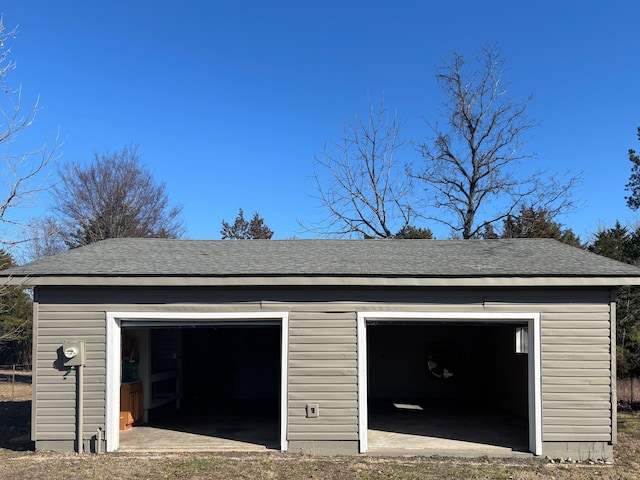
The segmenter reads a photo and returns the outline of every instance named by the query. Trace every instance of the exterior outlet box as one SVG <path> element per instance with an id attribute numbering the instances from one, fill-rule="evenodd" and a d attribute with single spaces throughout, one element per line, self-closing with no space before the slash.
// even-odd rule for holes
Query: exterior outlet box
<path id="1" fill-rule="evenodd" d="M 69 367 L 76 366 L 83 366 L 85 361 L 85 341 L 64 341 L 62 348 L 62 357 L 64 365 Z"/>
<path id="2" fill-rule="evenodd" d="M 306 407 L 306 417 L 309 418 L 318 418 L 319 416 L 319 408 L 318 404 L 307 404 Z"/>

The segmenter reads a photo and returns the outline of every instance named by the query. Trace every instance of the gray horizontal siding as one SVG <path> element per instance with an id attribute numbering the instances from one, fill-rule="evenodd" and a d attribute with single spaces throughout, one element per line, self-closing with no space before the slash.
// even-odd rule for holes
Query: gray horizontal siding
<path id="1" fill-rule="evenodd" d="M 80 309 L 76 306 L 68 305 L 61 309 L 50 310 L 49 305 L 38 304 L 37 337 L 38 341 L 34 349 L 34 367 L 36 372 L 35 391 L 33 436 L 35 440 L 74 440 L 76 419 L 76 372 L 54 368 L 54 363 L 58 361 L 58 350 L 65 340 L 84 340 L 86 360 L 83 370 L 84 390 L 84 413 L 83 417 L 86 438 L 94 434 L 99 426 L 104 427 L 105 402 L 106 360 L 105 342 L 106 338 L 106 331 L 104 310 L 93 311 L 92 306 L 84 306 Z"/>
<path id="2" fill-rule="evenodd" d="M 342 384 L 338 383 L 326 384 L 322 389 L 326 392 L 348 392 L 357 393 L 357 385 L 352 383 Z M 317 391 L 319 388 L 315 385 L 310 383 L 308 384 L 302 383 L 289 384 L 289 392 L 302 392 Z"/>
<path id="3" fill-rule="evenodd" d="M 322 366 L 322 370 L 331 369 L 338 369 L 341 371 L 347 369 L 351 372 L 357 368 L 357 361 L 353 359 L 340 358 L 339 356 L 331 358 L 326 357 L 319 360 L 315 358 L 297 359 L 290 359 L 288 368 L 293 369 L 294 374 L 299 374 L 307 370 L 317 369 L 317 367 L 309 367 L 312 365 L 316 366 L 318 365 Z M 290 340 L 295 342 L 295 339 Z"/>
<path id="4" fill-rule="evenodd" d="M 290 352 L 289 357 L 292 362 L 300 360 L 311 361 L 320 361 L 324 364 L 328 362 L 339 360 L 350 360 L 357 361 L 357 352 L 338 352 L 334 351 L 330 352 L 307 352 L 293 351 L 295 352 Z"/>
<path id="5" fill-rule="evenodd" d="M 580 362 L 589 361 L 601 361 L 610 362 L 610 354 L 607 352 L 587 352 L 583 351 L 571 352 L 555 352 L 543 351 L 544 353 L 545 361 L 549 362 L 564 361 Z"/>
<path id="6" fill-rule="evenodd" d="M 324 415 L 314 420 L 314 425 L 353 425 L 353 419 L 349 416 L 337 416 L 325 417 Z M 289 425 L 303 425 L 307 426 L 310 420 L 305 417 L 301 416 L 293 416 L 289 418 Z"/>
<path id="7" fill-rule="evenodd" d="M 316 344 L 294 343 L 290 342 L 290 353 L 305 352 L 310 352 L 316 354 L 322 354 L 326 353 L 330 354 L 335 353 L 357 353 L 356 345 L 352 343 L 341 343 L 323 344 L 322 352 L 317 352 Z"/>
<path id="8" fill-rule="evenodd" d="M 586 385 L 574 384 L 570 386 L 572 394 L 593 393 L 610 394 L 610 384 L 599 384 L 594 383 Z M 547 382 L 544 387 L 544 395 L 553 393 L 564 394 L 567 390 L 568 383 L 564 382 L 559 384 L 555 384 Z"/>
<path id="9" fill-rule="evenodd" d="M 357 392 L 329 391 L 323 388 L 323 391 L 319 392 L 317 388 L 313 391 L 290 391 L 288 397 L 292 405 L 299 401 L 303 401 L 307 402 L 310 395 L 311 394 L 315 400 L 323 400 L 323 405 L 330 406 L 329 404 L 336 400 L 349 400 L 347 401 L 357 400 Z"/>
<path id="10" fill-rule="evenodd" d="M 356 334 L 356 330 L 355 325 L 351 328 L 340 327 L 316 326 L 315 325 L 311 328 L 291 327 L 289 333 L 290 337 L 310 337 L 313 338 L 317 336 L 328 336 L 354 338 Z M 307 323 L 309 324 L 313 324 L 313 319 Z M 292 338 L 292 342 L 296 341 L 296 339 Z"/>
<path id="11" fill-rule="evenodd" d="M 357 420 L 358 404 L 357 386 L 356 317 L 354 312 L 344 313 L 313 312 L 292 312 L 290 316 L 290 341 L 288 410 L 289 414 L 288 433 L 288 440 L 357 440 L 359 436 Z M 306 418 L 306 405 L 311 403 L 319 405 L 319 418 Z"/>
<path id="12" fill-rule="evenodd" d="M 307 376 L 303 375 L 292 375 L 289 371 L 289 385 L 301 385 L 320 384 L 325 385 L 332 384 L 347 384 L 351 385 L 355 382 L 352 376 L 338 375 Z"/>
<path id="13" fill-rule="evenodd" d="M 591 316 L 600 314 L 608 317 L 609 312 L 608 295 L 599 295 L 601 299 L 600 302 L 593 302 L 592 299 L 569 297 L 557 299 L 558 293 L 546 292 L 542 294 L 547 298 L 540 298 L 540 302 L 535 303 L 528 300 L 516 303 L 507 301 L 501 302 L 490 301 L 484 302 L 486 308 L 496 312 L 535 312 L 540 311 L 541 304 L 555 301 L 551 307 L 554 315 L 564 319 L 571 318 L 579 318 L 583 315 Z M 558 302 L 571 302 L 571 299 L 579 303 L 555 303 Z"/>
<path id="14" fill-rule="evenodd" d="M 567 354 L 584 352 L 599 353 L 610 353 L 610 347 L 599 342 L 597 343 L 591 343 L 583 342 L 580 344 L 573 344 L 565 342 L 563 343 L 558 341 L 551 344 L 551 338 L 546 338 L 545 343 L 541 345 L 541 351 L 548 355 L 552 352 L 558 352 Z"/>
<path id="15" fill-rule="evenodd" d="M 612 422 L 611 377 L 610 305 L 583 304 L 573 311 L 556 311 L 548 308 L 542 314 L 541 337 L 543 432 L 543 441 L 612 441 Z"/>
<path id="16" fill-rule="evenodd" d="M 37 345 L 34 352 L 36 368 L 34 414 L 35 440 L 62 440 L 74 438 L 73 422 L 69 423 L 75 404 L 75 379 L 72 373 L 64 380 L 63 373 L 51 367 L 57 356 L 56 351 L 65 339 L 86 339 L 88 363 L 85 369 L 86 431 L 94 432 L 104 422 L 105 342 L 105 311 L 234 312 L 290 311 L 288 405 L 288 439 L 293 440 L 358 440 L 357 357 L 355 318 L 358 311 L 491 312 L 538 312 L 542 314 L 541 332 L 543 441 L 610 441 L 612 408 L 610 395 L 611 377 L 610 315 L 609 290 L 602 288 L 572 289 L 433 289 L 428 291 L 418 288 L 369 290 L 357 288 L 331 289 L 169 289 L 161 288 L 69 289 L 38 288 Z M 320 418 L 306 419 L 305 406 L 309 403 L 319 404 Z"/>
<path id="17" fill-rule="evenodd" d="M 582 418 L 570 417 L 554 416 L 550 416 L 545 419 L 546 425 L 565 425 L 568 421 L 573 425 L 600 426 L 611 427 L 611 420 L 608 418 L 600 418 L 586 417 Z"/>

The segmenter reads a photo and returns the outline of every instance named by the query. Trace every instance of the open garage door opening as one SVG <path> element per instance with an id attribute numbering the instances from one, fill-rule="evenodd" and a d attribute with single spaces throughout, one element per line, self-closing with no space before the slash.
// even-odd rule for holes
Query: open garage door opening
<path id="1" fill-rule="evenodd" d="M 398 320 L 370 319 L 365 324 L 366 347 L 365 366 L 367 388 L 361 399 L 366 417 L 361 424 L 367 426 L 363 452 L 414 452 L 440 454 L 516 454 L 520 452 L 535 452 L 536 440 L 535 396 L 529 345 L 529 323 L 525 321 L 421 320 Z"/>
<path id="2" fill-rule="evenodd" d="M 283 322 L 247 319 L 242 321 L 176 321 L 137 319 L 118 322 L 122 361 L 121 381 L 117 382 L 119 401 L 118 443 L 111 448 L 123 451 L 228 451 L 285 450 L 283 443 L 285 400 L 283 397 L 283 357 Z"/>

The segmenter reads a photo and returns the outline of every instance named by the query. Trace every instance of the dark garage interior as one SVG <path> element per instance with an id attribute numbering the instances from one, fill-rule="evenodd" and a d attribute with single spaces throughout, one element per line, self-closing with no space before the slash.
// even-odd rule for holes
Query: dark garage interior
<path id="1" fill-rule="evenodd" d="M 451 440 L 468 444 L 491 445 L 517 451 L 528 451 L 528 354 L 516 352 L 515 337 L 518 324 L 455 322 L 417 322 L 411 323 L 382 322 L 367 324 L 369 444 L 370 451 L 380 448 L 394 449 L 393 442 L 401 442 L 404 449 L 408 446 L 441 445 Z"/>
<path id="2" fill-rule="evenodd" d="M 197 441 L 208 442 L 199 437 L 215 437 L 215 445 L 224 446 L 225 439 L 237 447 L 241 444 L 251 444 L 270 449 L 280 449 L 281 330 L 279 325 L 247 325 L 239 326 L 225 325 L 191 326 L 141 329 L 131 332 L 123 331 L 123 335 L 147 336 L 150 349 L 149 357 L 151 404 L 145 421 L 134 424 L 135 435 L 151 434 L 160 430 L 198 435 Z M 184 450 L 194 447 L 188 437 L 171 434 L 175 444 L 172 448 L 181 449 L 179 443 L 185 441 Z M 129 432 L 121 432 L 121 443 L 128 444 Z M 141 441 L 148 444 L 160 440 L 148 436 Z M 177 377 L 169 374 L 176 371 Z"/>

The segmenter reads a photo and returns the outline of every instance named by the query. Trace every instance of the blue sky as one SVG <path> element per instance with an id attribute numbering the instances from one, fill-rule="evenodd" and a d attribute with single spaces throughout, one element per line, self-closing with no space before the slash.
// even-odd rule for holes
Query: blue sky
<path id="1" fill-rule="evenodd" d="M 320 219 L 311 178 L 313 155 L 321 152 L 328 137 L 340 137 L 343 122 L 384 94 L 386 106 L 405 122 L 404 134 L 419 143 L 430 135 L 422 118 L 436 119 L 435 112 L 443 100 L 435 81 L 435 70 L 453 51 L 469 56 L 482 45 L 496 42 L 504 54 L 512 93 L 521 97 L 533 94 L 528 113 L 541 123 L 526 144 L 539 154 L 539 165 L 555 171 L 583 171 L 584 181 L 577 194 L 583 201 L 582 208 L 560 219 L 585 239 L 602 224 L 610 225 L 617 219 L 634 223 L 638 216 L 625 207 L 624 186 L 631 172 L 626 150 L 640 147 L 635 131 L 640 124 L 640 37 L 637 33 L 640 5 L 636 0 L 598 1 L 380 1 L 131 1 L 24 0 L 0 3 L 5 27 L 19 26 L 19 34 L 12 46 L 12 58 L 18 64 L 7 80 L 10 85 L 22 84 L 24 102 L 40 97 L 41 110 L 34 126 L 12 148 L 19 148 L 55 135 L 57 128 L 64 141 L 61 160 L 87 162 L 95 152 L 115 151 L 132 142 L 157 179 L 165 181 L 172 202 L 183 204 L 188 238 L 219 239 L 222 218 L 232 222 L 241 206 L 247 215 L 257 211 L 279 238 L 312 236 L 299 230 L 298 219 L 309 222 Z M 40 215 L 48 202 L 45 195 L 39 207 L 23 214 Z M 418 157 L 410 148 L 404 151 L 408 161 Z M 442 239 L 449 232 L 436 232 Z"/>

